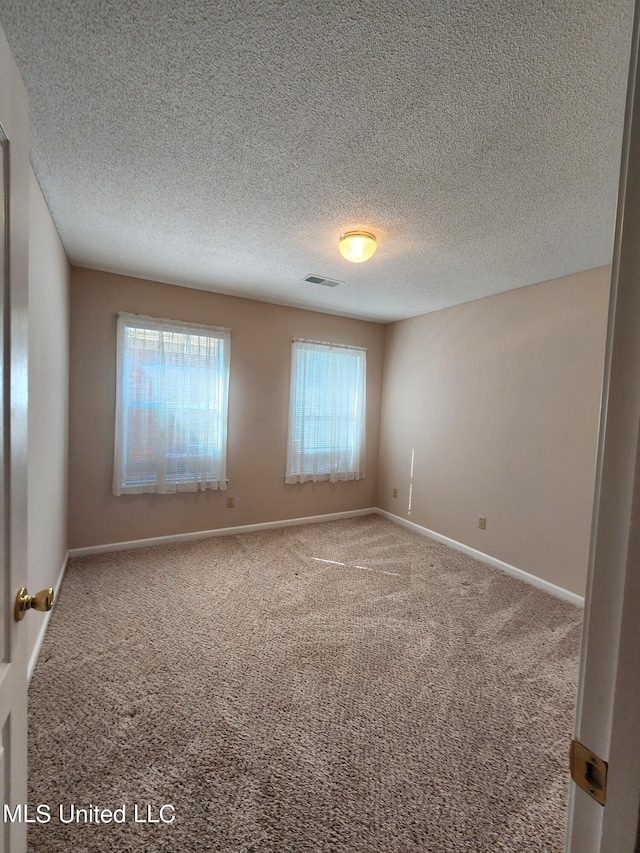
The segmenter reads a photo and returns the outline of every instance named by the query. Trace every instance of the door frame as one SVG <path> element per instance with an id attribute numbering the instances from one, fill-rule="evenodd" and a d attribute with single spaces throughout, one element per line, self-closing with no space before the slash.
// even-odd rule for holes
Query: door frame
<path id="1" fill-rule="evenodd" d="M 13 620 L 13 603 L 18 589 L 27 583 L 27 473 L 28 427 L 28 228 L 29 131 L 27 95 L 4 34 L 0 28 L 0 121 L 8 143 L 6 153 L 8 160 L 8 204 L 4 206 L 2 236 L 5 248 L 0 299 L 2 303 L 2 360 L 0 364 L 2 395 L 0 430 L 2 442 L 2 462 L 0 474 L 4 499 L 2 516 L 3 542 L 0 570 L 3 616 L 1 623 L 3 638 L 0 668 L 0 746 L 2 777 L 2 806 L 26 804 L 27 794 L 27 633 L 24 624 Z M 26 824 L 24 820 L 4 821 L 4 813 L 0 825 L 0 849 L 5 853 L 23 853 L 26 849 Z"/>
<path id="2" fill-rule="evenodd" d="M 640 636 L 637 625 L 640 608 L 640 67 L 638 63 L 640 28 L 640 1 L 636 0 L 631 50 L 614 245 L 607 339 L 596 472 L 596 481 L 575 730 L 575 738 L 609 763 L 606 804 L 603 808 L 577 786 L 571 785 L 567 820 L 566 853 L 634 853 L 639 849 L 638 826 L 640 799 Z"/>

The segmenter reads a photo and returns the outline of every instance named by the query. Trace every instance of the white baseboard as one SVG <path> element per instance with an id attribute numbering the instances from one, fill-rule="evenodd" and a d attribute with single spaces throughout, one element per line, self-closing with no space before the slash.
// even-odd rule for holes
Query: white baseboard
<path id="1" fill-rule="evenodd" d="M 69 558 L 68 550 L 63 560 L 62 566 L 54 586 L 54 604 L 51 610 L 45 613 L 36 641 L 27 665 L 27 677 L 29 683 L 36 665 L 40 653 L 48 625 L 56 605 Z"/>
<path id="2" fill-rule="evenodd" d="M 584 597 L 570 591 L 457 541 L 396 515 L 376 507 L 314 516 L 282 520 L 203 531 L 165 536 L 72 549 L 67 552 L 54 587 L 55 597 L 53 609 L 45 614 L 28 663 L 27 676 L 30 682 L 60 590 L 69 558 L 76 556 L 81 556 L 148 547 L 156 545 L 183 542 L 203 539 L 313 523 L 319 523 L 372 514 L 378 514 L 421 535 L 431 538 L 493 567 L 505 572 L 572 604 L 584 607 Z"/>
<path id="3" fill-rule="evenodd" d="M 431 538 L 493 567 L 505 572 L 572 604 L 584 607 L 584 597 L 478 550 L 396 515 L 376 507 L 356 510 L 230 527 L 120 542 L 70 549 L 67 558 L 149 547 L 157 545 L 177 543 L 286 527 L 314 523 L 319 523 L 371 514 L 378 514 L 421 535 Z M 40 633 L 29 666 L 31 671 L 37 657 L 51 613 L 48 613 Z M 56 593 L 61 584 L 66 560 L 57 583 Z"/>
<path id="4" fill-rule="evenodd" d="M 378 511 L 375 507 L 361 509 L 314 516 L 280 520 L 246 525 L 164 536 L 70 549 L 68 557 L 77 557 L 123 550 L 130 550 L 164 544 L 170 544 L 205 539 L 220 536 L 227 536 L 278 528 L 314 523 L 319 523 L 341 519 L 373 514 Z"/>
<path id="5" fill-rule="evenodd" d="M 415 523 L 407 519 L 400 517 L 376 507 L 376 512 L 386 518 L 419 534 L 433 539 L 522 580 L 555 596 L 580 607 L 584 607 L 584 597 L 527 572 L 457 541 Z"/>

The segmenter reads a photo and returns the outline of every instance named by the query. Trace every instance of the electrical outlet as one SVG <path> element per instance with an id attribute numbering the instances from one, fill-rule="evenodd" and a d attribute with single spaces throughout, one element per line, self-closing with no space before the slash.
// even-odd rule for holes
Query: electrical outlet
<path id="1" fill-rule="evenodd" d="M 392 493 L 393 498 L 398 498 L 398 490 L 397 488 L 393 488 Z"/>
<path id="2" fill-rule="evenodd" d="M 234 497 L 227 497 L 227 508 L 234 508 L 235 506 L 235 501 Z"/>
<path id="3" fill-rule="evenodd" d="M 480 516 L 478 518 L 478 527 L 483 530 L 487 529 L 486 528 L 486 517 Z"/>

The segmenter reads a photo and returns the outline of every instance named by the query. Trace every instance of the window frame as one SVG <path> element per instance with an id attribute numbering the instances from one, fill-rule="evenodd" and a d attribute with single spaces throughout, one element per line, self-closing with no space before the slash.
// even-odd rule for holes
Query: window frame
<path id="1" fill-rule="evenodd" d="M 221 489 L 226 489 L 227 483 L 226 471 L 231 330 L 227 328 L 123 312 L 117 312 L 116 354 L 116 392 L 113 477 L 112 490 L 115 495 L 155 493 L 166 494 Z M 215 477 L 208 470 L 203 474 L 193 470 L 176 477 L 167 476 L 167 459 L 195 458 L 195 454 L 186 452 L 178 455 L 165 446 L 165 455 L 158 454 L 154 471 L 138 479 L 126 478 L 127 456 L 130 446 L 128 441 L 129 411 L 136 407 L 144 408 L 144 401 L 138 401 L 133 405 L 125 396 L 127 392 L 127 380 L 124 375 L 127 364 L 127 332 L 130 328 L 145 331 L 163 332 L 209 338 L 217 340 L 220 348 L 217 396 L 218 408 L 215 415 L 219 436 L 214 455 L 208 457 L 216 471 Z M 196 405 L 186 407 L 166 402 L 166 409 L 175 412 L 205 412 L 203 408 Z M 172 426 L 166 419 L 160 430 L 168 433 Z M 158 395 L 156 401 L 148 405 L 148 409 L 159 408 Z M 166 384 L 167 364 L 163 361 L 164 379 Z"/>
<path id="2" fill-rule="evenodd" d="M 366 348 L 354 345 L 298 338 L 294 338 L 291 343 L 291 357 L 288 426 L 285 480 L 287 484 L 328 481 L 332 482 L 364 479 L 366 471 L 366 353 Z M 353 391 L 354 399 L 349 405 L 354 407 L 353 421 L 350 425 L 353 447 L 348 449 L 342 444 L 326 448 L 308 446 L 304 449 L 298 436 L 305 431 L 298 418 L 334 418 L 330 425 L 330 432 L 339 432 L 339 425 L 334 414 L 309 414 L 309 400 L 301 400 L 298 373 L 305 355 L 314 351 L 339 354 L 348 353 L 357 358 Z M 329 458 L 324 465 L 318 459 L 323 454 Z M 351 456 L 350 462 L 342 463 L 346 452 Z M 339 392 L 336 386 L 330 391 L 334 396 Z M 340 428 L 345 429 L 344 420 Z"/>

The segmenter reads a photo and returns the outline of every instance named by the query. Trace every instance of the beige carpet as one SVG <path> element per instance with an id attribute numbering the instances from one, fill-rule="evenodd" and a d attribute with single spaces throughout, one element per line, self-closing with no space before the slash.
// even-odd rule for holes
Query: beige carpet
<path id="1" fill-rule="evenodd" d="M 374 515 L 359 518 L 72 560 L 30 688 L 30 804 L 49 804 L 52 821 L 29 829 L 31 852 L 148 851 L 256 853 L 414 853 L 562 851 L 569 747 L 577 676 L 581 610 Z M 68 820 L 71 805 L 114 809 L 126 804 L 125 823 L 60 823 L 58 806 Z M 134 815 L 156 818 L 163 803 L 176 808 L 173 824 L 134 823 Z"/>

